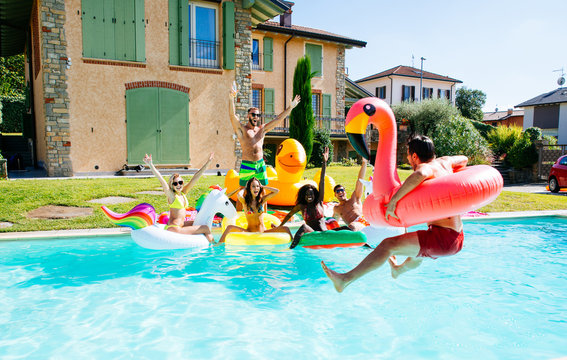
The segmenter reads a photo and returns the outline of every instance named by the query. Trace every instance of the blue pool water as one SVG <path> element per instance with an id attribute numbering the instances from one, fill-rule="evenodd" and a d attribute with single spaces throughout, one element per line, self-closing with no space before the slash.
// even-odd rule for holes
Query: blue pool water
<path id="1" fill-rule="evenodd" d="M 421 267 L 393 281 L 386 265 L 355 283 L 338 295 L 318 264 L 323 259 L 335 270 L 348 270 L 370 252 L 364 248 L 326 250 L 245 248 L 237 249 L 217 247 L 196 252 L 182 251 L 149 251 L 135 245 L 128 236 L 39 241 L 0 241 L 0 359 L 62 358 L 211 359 L 391 359 L 553 359 L 567 355 L 567 219 L 552 217 L 486 222 L 474 221 L 465 223 L 465 246 L 457 256 L 424 261 Z"/>

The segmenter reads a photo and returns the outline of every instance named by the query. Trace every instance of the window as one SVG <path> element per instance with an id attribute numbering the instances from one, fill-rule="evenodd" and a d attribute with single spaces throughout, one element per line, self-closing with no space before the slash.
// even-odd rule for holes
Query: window
<path id="1" fill-rule="evenodd" d="M 259 40 L 255 39 L 253 39 L 252 44 L 252 55 L 251 53 L 252 59 L 252 69 L 255 70 L 259 70 L 260 68 L 259 46 Z"/>
<path id="2" fill-rule="evenodd" d="M 145 62 L 145 33 L 144 0 L 109 0 L 105 1 L 95 0 L 81 0 L 82 17 L 83 57 L 129 61 Z"/>
<path id="3" fill-rule="evenodd" d="M 376 97 L 382 99 L 386 99 L 386 86 L 381 86 L 383 87 L 376 87 Z"/>
<path id="4" fill-rule="evenodd" d="M 312 108 L 314 116 L 320 116 L 321 114 L 321 105 L 320 107 L 321 99 L 321 94 L 319 93 L 312 93 Z"/>
<path id="5" fill-rule="evenodd" d="M 438 89 L 438 98 L 444 98 L 450 100 L 450 90 Z"/>
<path id="6" fill-rule="evenodd" d="M 255 107 L 261 110 L 262 110 L 262 90 L 260 89 L 253 89 L 252 92 L 252 107 Z"/>
<path id="7" fill-rule="evenodd" d="M 414 101 L 415 99 L 415 86 L 408 86 L 402 85 L 402 101 Z"/>
<path id="8" fill-rule="evenodd" d="M 320 45 L 305 43 L 305 55 L 310 58 L 311 66 L 311 71 L 316 73 L 315 76 L 318 77 L 322 77 L 323 73 L 322 54 L 322 46 Z"/>
<path id="9" fill-rule="evenodd" d="M 425 88 L 425 86 L 422 90 L 422 99 L 431 99 L 432 97 L 433 92 L 433 88 Z"/>
<path id="10" fill-rule="evenodd" d="M 216 6 L 205 3 L 182 0 L 169 0 L 169 29 L 170 51 L 170 64 L 210 68 L 220 68 L 219 56 L 218 15 Z M 223 6 L 223 13 L 230 14 L 230 7 Z M 225 38 L 228 30 L 223 31 Z M 224 68 L 228 68 L 226 64 Z"/>

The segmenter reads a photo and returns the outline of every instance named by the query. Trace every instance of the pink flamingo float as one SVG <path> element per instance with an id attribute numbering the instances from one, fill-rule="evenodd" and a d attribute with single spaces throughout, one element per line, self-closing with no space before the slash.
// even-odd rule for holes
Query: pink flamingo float
<path id="1" fill-rule="evenodd" d="M 499 172 L 491 166 L 484 165 L 468 166 L 461 170 L 449 175 L 425 181 L 398 202 L 396 213 L 400 220 L 390 217 L 386 222 L 385 215 L 386 205 L 401 185 L 396 169 L 397 129 L 394 115 L 390 107 L 382 100 L 370 97 L 358 100 L 351 108 L 348 113 L 345 124 L 345 130 L 352 145 L 359 154 L 368 160 L 369 156 L 368 149 L 364 140 L 364 134 L 369 122 L 378 128 L 379 140 L 374 169 L 372 185 L 372 194 L 363 202 L 363 213 L 365 217 L 372 225 L 381 226 L 388 226 L 407 227 L 465 213 L 483 206 L 493 201 L 501 192 L 503 185 L 503 179 Z"/>

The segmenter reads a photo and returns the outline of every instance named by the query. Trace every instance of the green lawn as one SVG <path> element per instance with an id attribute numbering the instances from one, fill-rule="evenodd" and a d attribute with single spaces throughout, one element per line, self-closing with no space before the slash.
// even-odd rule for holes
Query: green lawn
<path id="1" fill-rule="evenodd" d="M 104 228 L 113 226 L 100 209 L 100 205 L 88 202 L 89 200 L 111 196 L 121 196 L 135 198 L 133 202 L 125 204 L 109 205 L 110 209 L 117 212 L 126 212 L 139 202 L 147 202 L 153 205 L 158 213 L 167 210 L 165 195 L 156 195 L 136 194 L 137 192 L 151 190 L 160 190 L 159 181 L 154 178 L 124 178 L 118 177 L 109 179 L 85 179 L 0 181 L 0 222 L 12 222 L 14 226 L 7 228 L 0 228 L 0 232 L 70 229 Z M 479 210 L 485 212 L 492 212 L 567 209 L 566 197 L 509 192 L 504 191 L 495 201 Z M 29 219 L 25 216 L 29 211 L 45 205 L 64 205 L 94 208 L 94 215 L 66 220 L 51 220 Z M 360 167 L 330 166 L 327 172 L 336 182 L 344 185 L 349 195 L 354 190 L 355 180 Z M 190 193 L 189 200 L 193 205 L 199 196 L 211 185 L 217 184 L 223 186 L 225 177 L 211 176 L 203 176 L 196 187 Z M 303 176 L 311 179 L 318 169 L 308 169 Z M 399 170 L 400 178 L 405 179 L 412 172 L 408 170 Z M 371 175 L 369 167 L 367 177 Z"/>

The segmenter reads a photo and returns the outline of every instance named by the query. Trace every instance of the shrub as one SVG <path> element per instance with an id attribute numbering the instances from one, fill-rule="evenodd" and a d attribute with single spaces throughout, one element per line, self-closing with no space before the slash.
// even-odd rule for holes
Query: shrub
<path id="1" fill-rule="evenodd" d="M 469 164 L 484 164 L 489 163 L 492 157 L 492 153 L 489 148 L 487 141 L 474 126 L 469 119 L 459 115 L 439 124 L 434 132 L 431 136 L 434 142 L 437 156 L 445 156 L 464 155 L 469 158 Z"/>
<path id="2" fill-rule="evenodd" d="M 2 105 L 0 109 L 2 114 L 0 122 L 0 132 L 9 133 L 21 133 L 23 130 L 23 117 L 26 112 L 25 99 L 21 97 L 4 97 L 1 101 Z"/>
<path id="3" fill-rule="evenodd" d="M 418 103 L 411 103 L 405 102 L 399 105 L 394 106 L 394 113 L 398 122 L 402 122 L 404 118 L 409 121 L 410 135 L 419 134 L 430 136 L 435 132 L 438 125 L 446 122 L 458 115 L 457 109 L 450 104 L 446 99 L 428 99 Z"/>
<path id="4" fill-rule="evenodd" d="M 533 144 L 529 136 L 534 133 L 525 131 L 521 137 L 516 140 L 510 149 L 506 158 L 509 163 L 516 169 L 520 169 L 532 166 L 534 164 L 538 161 L 538 155 L 534 142 Z"/>
<path id="5" fill-rule="evenodd" d="M 329 147 L 329 159 L 333 159 L 333 149 L 329 130 L 322 128 L 314 128 L 313 145 L 313 150 L 310 162 L 316 167 L 321 167 L 323 162 L 323 156 L 322 156 L 325 147 Z"/>
<path id="6" fill-rule="evenodd" d="M 496 157 L 499 157 L 503 155 L 508 153 L 514 144 L 522 135 L 522 129 L 516 126 L 510 127 L 499 126 L 489 132 L 487 138 L 490 148 Z"/>
<path id="7" fill-rule="evenodd" d="M 343 158 L 340 162 L 341 165 L 346 166 L 357 166 L 359 165 L 356 158 L 352 158 L 346 157 L 347 158 Z"/>
<path id="8" fill-rule="evenodd" d="M 486 140 L 487 136 L 488 138 L 488 134 L 491 130 L 495 129 L 495 127 L 489 124 L 484 123 L 480 121 L 474 120 L 470 120 L 471 122 L 474 126 Z"/>

